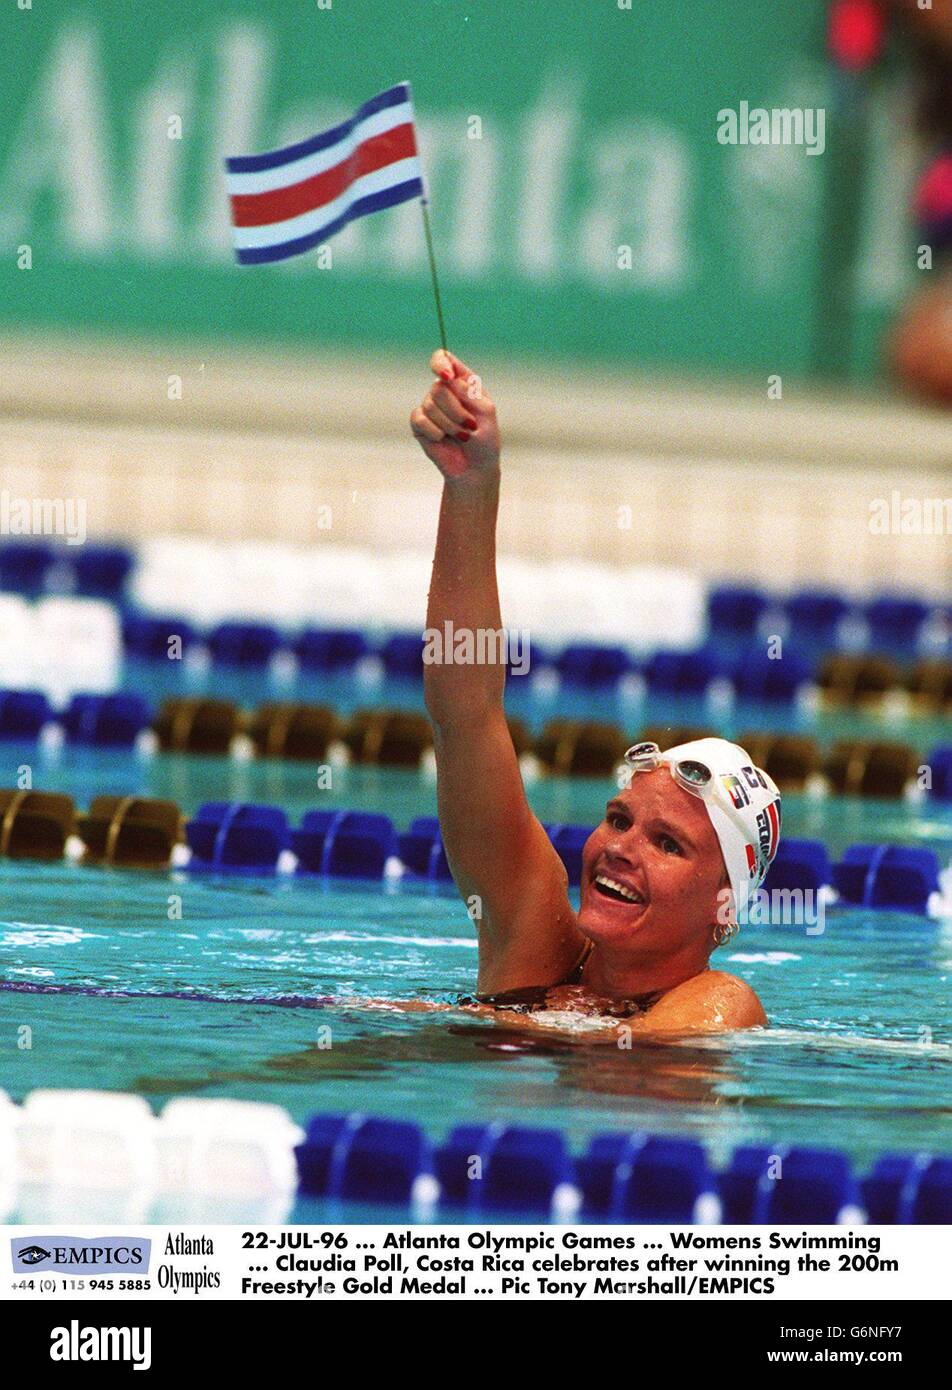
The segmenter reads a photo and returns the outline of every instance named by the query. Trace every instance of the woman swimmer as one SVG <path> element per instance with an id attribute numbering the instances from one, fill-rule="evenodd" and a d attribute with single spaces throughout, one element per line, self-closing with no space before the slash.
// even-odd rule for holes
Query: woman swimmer
<path id="1" fill-rule="evenodd" d="M 425 699 L 433 726 L 438 778 L 438 810 L 445 850 L 457 887 L 478 921 L 478 1000 L 514 1020 L 513 1007 L 578 1012 L 625 1019 L 625 1027 L 648 1035 L 715 1032 L 763 1025 L 767 1020 L 759 998 L 743 980 L 710 967 L 710 956 L 736 929 L 736 905 L 761 883 L 777 846 L 781 810 L 777 788 L 738 746 L 721 739 L 704 739 L 661 753 L 655 744 L 640 745 L 625 755 L 631 775 L 608 803 L 605 817 L 584 845 L 580 912 L 570 906 L 566 870 L 527 801 L 503 706 L 505 664 L 459 663 L 425 662 Z M 495 532 L 500 480 L 500 438 L 494 405 L 475 374 L 454 355 L 437 350 L 430 362 L 436 379 L 410 418 L 411 430 L 444 479 L 427 619 L 430 631 L 498 635 L 502 627 L 495 568 Z"/>

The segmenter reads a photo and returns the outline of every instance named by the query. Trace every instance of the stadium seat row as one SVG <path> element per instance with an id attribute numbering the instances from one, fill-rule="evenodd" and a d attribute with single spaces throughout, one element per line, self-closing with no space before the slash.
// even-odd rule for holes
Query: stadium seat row
<path id="1" fill-rule="evenodd" d="M 582 1154 L 574 1155 L 560 1130 L 490 1123 L 462 1124 L 434 1144 L 417 1123 L 355 1114 L 315 1114 L 303 1130 L 277 1105 L 219 1099 L 172 1099 L 156 1117 L 143 1098 L 129 1093 L 33 1091 L 19 1107 L 0 1092 L 0 1202 L 6 1196 L 6 1216 L 56 1212 L 56 1193 L 62 1190 L 64 1210 L 72 1214 L 97 1202 L 130 1220 L 129 1197 L 134 1195 L 140 1220 L 157 1203 L 202 1217 L 227 1200 L 273 1212 L 276 1221 L 291 1210 L 295 1196 L 335 1203 L 353 1201 L 402 1207 L 408 1219 L 445 1212 L 475 1219 L 523 1218 L 609 1222 L 704 1224 L 945 1224 L 952 1221 L 952 1158 L 926 1155 L 884 1154 L 863 1177 L 856 1174 L 848 1156 L 835 1148 L 738 1146 L 725 1167 L 714 1167 L 703 1145 L 692 1139 L 619 1132 L 595 1134 Z"/>
<path id="2" fill-rule="evenodd" d="M 174 866 L 192 871 L 268 874 L 278 871 L 376 881 L 401 878 L 410 883 L 447 884 L 452 878 L 436 817 L 418 817 L 401 833 L 387 815 L 341 809 L 308 811 L 294 828 L 281 808 L 267 805 L 219 802 L 204 803 L 187 822 L 174 802 L 135 797 L 101 796 L 93 799 L 86 814 L 78 815 L 71 797 L 55 793 L 0 790 L 0 857 L 56 860 L 68 854 L 85 862 L 152 868 Z M 824 894 L 825 900 L 939 916 L 952 910 L 944 895 L 937 854 L 925 848 L 883 845 L 854 845 L 834 864 L 820 841 L 783 838 L 764 885 L 767 892 Z M 546 824 L 545 829 L 564 864 L 572 887 L 580 885 L 583 849 L 592 827 L 574 824 Z"/>
<path id="3" fill-rule="evenodd" d="M 0 589 L 18 594 L 71 593 L 120 601 L 124 596 L 127 583 L 136 562 L 135 551 L 122 545 L 86 542 L 74 545 L 64 544 L 56 545 L 41 538 L 0 543 Z"/>
<path id="4" fill-rule="evenodd" d="M 254 617 L 285 621 L 317 613 L 334 621 L 401 623 L 414 620 L 428 582 L 430 557 L 426 552 L 371 555 L 357 549 L 332 545 L 306 548 L 255 542 L 225 544 L 194 538 L 157 537 L 136 550 L 120 544 L 58 545 L 39 537 L 0 543 L 0 589 L 23 594 L 72 592 L 132 601 L 147 610 L 160 611 L 180 599 L 182 618 Z M 569 632 L 573 613 L 586 613 L 586 632 L 641 643 L 675 630 L 678 644 L 708 632 L 733 639 L 781 628 L 807 644 L 829 647 L 879 645 L 903 650 L 932 649 L 949 641 L 950 609 L 918 595 L 885 593 L 861 599 L 832 589 L 806 589 L 778 595 L 749 584 L 733 583 L 706 588 L 692 576 L 673 569 L 632 568 L 621 572 L 625 594 L 619 593 L 619 570 L 570 559 L 554 564 L 502 559 L 499 574 L 507 608 L 519 614 L 519 623 L 543 634 Z"/>
<path id="5" fill-rule="evenodd" d="M 421 680 L 424 664 L 424 642 L 419 630 L 374 637 L 355 627 L 308 627 L 292 632 L 269 623 L 225 621 L 203 631 L 184 618 L 124 613 L 108 602 L 90 598 L 48 597 L 34 603 L 12 594 L 0 594 L 0 682 L 79 689 L 115 689 L 123 656 L 139 661 L 180 661 L 291 679 L 296 672 L 326 676 L 344 672 L 368 682 L 390 679 Z M 903 666 L 889 653 L 832 652 L 825 655 L 808 646 L 745 639 L 673 646 L 674 636 L 660 627 L 649 643 L 627 633 L 625 646 L 590 640 L 519 644 L 521 637 L 510 633 L 509 668 L 511 681 L 548 700 L 557 686 L 620 693 L 635 699 L 645 694 L 704 697 L 720 705 L 733 700 L 779 703 L 823 701 L 834 707 L 889 699 L 898 710 L 930 712 L 952 709 L 952 663 L 938 645 L 910 665 Z"/>
<path id="6" fill-rule="evenodd" d="M 651 655 L 636 655 L 631 646 L 573 641 L 559 648 L 531 642 L 528 649 L 518 647 L 510 633 L 509 679 L 551 683 L 553 676 L 566 685 L 590 689 L 612 688 L 625 681 L 633 693 L 642 688 L 653 694 L 730 695 L 747 700 L 789 701 L 814 685 L 831 701 L 848 703 L 876 698 L 890 692 L 908 694 L 916 703 L 952 708 L 952 662 L 939 656 L 924 657 L 905 669 L 891 655 L 834 652 L 819 660 L 813 650 L 789 644 L 768 648 L 750 635 L 744 643 L 673 648 L 655 643 Z M 127 654 L 146 660 L 167 659 L 171 644 L 178 640 L 182 653 L 203 644 L 214 664 L 257 670 L 291 657 L 301 671 L 324 674 L 352 670 L 360 664 L 371 674 L 375 666 L 389 678 L 421 679 L 424 665 L 424 643 L 419 632 L 397 633 L 375 642 L 357 628 L 326 629 L 310 627 L 292 637 L 269 624 L 225 622 L 202 634 L 181 619 L 137 616 L 126 618 L 122 631 Z"/>
<path id="7" fill-rule="evenodd" d="M 739 638 L 777 629 L 775 619 L 782 620 L 781 632 L 789 631 L 797 639 L 814 646 L 859 648 L 873 645 L 908 652 L 924 645 L 932 649 L 947 648 L 952 632 L 952 609 L 947 605 L 913 595 L 886 593 L 858 601 L 834 590 L 803 590 L 781 598 L 754 586 L 730 584 L 710 589 L 707 604 L 708 627 L 711 634 Z"/>

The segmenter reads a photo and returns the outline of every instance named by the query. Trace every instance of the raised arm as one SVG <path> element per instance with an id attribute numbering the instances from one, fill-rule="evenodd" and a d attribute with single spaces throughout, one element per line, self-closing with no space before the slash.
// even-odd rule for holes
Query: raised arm
<path id="1" fill-rule="evenodd" d="M 495 408 L 475 374 L 451 353 L 435 352 L 430 362 L 437 379 L 409 420 L 415 436 L 443 476 L 443 492 L 427 615 L 427 632 L 438 635 L 426 652 L 424 677 L 426 703 L 433 725 L 438 778 L 438 809 L 444 845 L 455 882 L 477 924 L 479 939 L 479 990 L 484 993 L 560 982 L 572 968 L 584 944 L 568 899 L 565 868 L 527 802 L 517 758 L 504 715 L 505 656 L 495 566 L 495 532 L 500 483 L 500 441 Z M 446 660 L 464 650 L 455 640 L 472 642 L 474 653 L 490 657 L 487 661 Z"/>

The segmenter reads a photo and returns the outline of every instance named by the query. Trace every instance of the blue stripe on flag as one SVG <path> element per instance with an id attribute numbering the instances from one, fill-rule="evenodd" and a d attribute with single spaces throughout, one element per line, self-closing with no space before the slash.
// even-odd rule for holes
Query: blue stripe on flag
<path id="1" fill-rule="evenodd" d="M 330 147 L 344 139 L 360 121 L 380 111 L 400 105 L 409 100 L 409 84 L 401 83 L 367 101 L 350 119 L 327 131 L 281 149 L 256 155 L 227 157 L 225 161 L 228 173 L 253 173 L 278 168 L 306 156 Z"/>
<path id="2" fill-rule="evenodd" d="M 248 265 L 274 262 L 301 254 L 324 242 L 354 219 L 398 204 L 422 195 L 424 191 L 422 180 L 415 178 L 358 199 L 344 212 L 327 225 L 305 236 L 269 246 L 235 250 L 239 264 Z"/>

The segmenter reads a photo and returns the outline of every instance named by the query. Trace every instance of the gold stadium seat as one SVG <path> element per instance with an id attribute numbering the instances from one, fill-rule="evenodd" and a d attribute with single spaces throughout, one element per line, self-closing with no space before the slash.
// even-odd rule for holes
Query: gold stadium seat
<path id="1" fill-rule="evenodd" d="M 854 654 L 835 654 L 824 658 L 820 668 L 817 682 L 827 703 L 848 704 L 876 701 L 889 691 L 901 687 L 901 674 L 898 665 L 889 657 Z"/>
<path id="2" fill-rule="evenodd" d="M 265 703 L 249 719 L 247 732 L 259 757 L 322 762 L 327 757 L 328 744 L 339 735 L 340 727 L 338 717 L 329 706 L 294 703 Z"/>
<path id="3" fill-rule="evenodd" d="M 433 742 L 432 728 L 427 717 L 419 712 L 380 708 L 356 711 L 346 723 L 341 736 L 356 763 L 416 767 Z"/>
<path id="4" fill-rule="evenodd" d="M 819 746 L 813 738 L 806 736 L 757 732 L 749 732 L 738 736 L 736 740 L 750 755 L 754 763 L 765 770 L 773 779 L 781 791 L 799 791 L 803 789 L 809 778 L 820 770 L 822 763 L 822 754 Z"/>
<path id="5" fill-rule="evenodd" d="M 241 716 L 238 707 L 231 701 L 201 698 L 171 698 L 162 702 L 154 727 L 162 751 L 204 754 L 228 754 L 233 739 L 240 730 Z"/>
<path id="6" fill-rule="evenodd" d="M 885 798 L 900 798 L 909 783 L 914 780 L 920 761 L 917 751 L 905 743 L 867 740 L 841 740 L 834 743 L 823 762 L 823 771 L 830 783 L 832 790 L 838 794 Z"/>
<path id="7" fill-rule="evenodd" d="M 941 712 L 952 710 L 952 662 L 939 659 L 925 659 L 915 664 L 906 677 L 906 687 L 916 704 L 921 706 L 924 710 Z"/>
<path id="8" fill-rule="evenodd" d="M 566 719 L 553 719 L 547 723 L 535 743 L 533 751 L 546 770 L 553 775 L 602 777 L 610 775 L 631 742 L 620 727 L 611 723 Z"/>
<path id="9" fill-rule="evenodd" d="M 627 742 L 626 747 L 638 742 L 655 742 L 662 750 L 701 738 L 722 736 L 710 728 L 686 726 L 654 724 L 647 727 L 638 737 Z"/>

